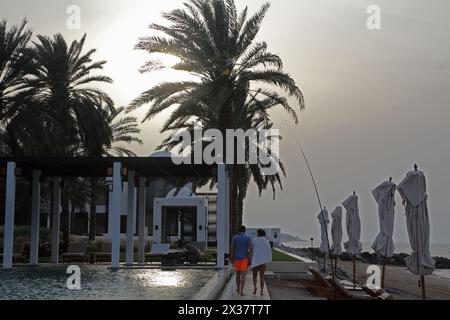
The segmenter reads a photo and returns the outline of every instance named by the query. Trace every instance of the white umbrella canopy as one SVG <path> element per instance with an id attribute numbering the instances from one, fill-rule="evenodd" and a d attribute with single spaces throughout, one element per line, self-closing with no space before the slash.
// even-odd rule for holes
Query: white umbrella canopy
<path id="1" fill-rule="evenodd" d="M 396 185 L 390 181 L 385 181 L 375 188 L 372 192 L 372 194 L 378 205 L 378 210 L 380 230 L 372 245 L 372 249 L 381 256 L 388 258 L 392 257 L 395 249 L 393 241 L 394 219 L 395 195 Z"/>
<path id="2" fill-rule="evenodd" d="M 321 229 L 321 239 L 320 250 L 323 254 L 324 253 L 328 252 L 328 242 L 327 233 L 329 221 L 328 215 L 328 211 L 325 207 L 317 217 L 319 221 Z"/>
<path id="3" fill-rule="evenodd" d="M 341 254 L 342 248 L 342 243 L 341 245 L 343 233 L 342 230 L 342 208 L 341 206 L 337 206 L 335 210 L 333 211 L 331 215 L 333 220 L 332 221 L 332 229 L 331 227 L 332 241 L 333 243 L 331 248 L 332 252 L 333 255 L 338 256 Z"/>
<path id="4" fill-rule="evenodd" d="M 348 236 L 348 241 L 344 245 L 347 253 L 354 256 L 360 254 L 362 250 L 362 243 L 360 242 L 361 234 L 361 223 L 359 215 L 358 198 L 357 194 L 353 194 L 346 199 L 342 204 L 346 210 L 346 228 Z"/>
<path id="5" fill-rule="evenodd" d="M 417 170 L 406 173 L 407 175 L 397 188 L 402 198 L 405 209 L 407 227 L 410 244 L 413 251 L 409 257 L 405 259 L 408 268 L 413 274 L 423 276 L 429 275 L 433 273 L 435 266 L 435 261 L 431 258 L 429 246 L 430 246 L 430 227 L 427 203 L 426 180 L 424 173 Z"/>

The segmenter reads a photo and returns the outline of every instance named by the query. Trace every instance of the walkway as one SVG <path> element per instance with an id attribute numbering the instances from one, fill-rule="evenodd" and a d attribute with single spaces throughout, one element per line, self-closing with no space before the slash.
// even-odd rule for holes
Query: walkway
<path id="1" fill-rule="evenodd" d="M 264 288 L 264 295 L 260 295 L 259 280 L 258 276 L 258 290 L 257 294 L 253 295 L 253 277 L 251 271 L 247 273 L 246 279 L 246 283 L 244 289 L 244 296 L 238 295 L 236 291 L 236 284 L 235 273 L 231 278 L 228 283 L 220 299 L 221 300 L 260 300 L 262 301 L 267 300 L 271 300 L 269 293 L 266 285 Z"/>

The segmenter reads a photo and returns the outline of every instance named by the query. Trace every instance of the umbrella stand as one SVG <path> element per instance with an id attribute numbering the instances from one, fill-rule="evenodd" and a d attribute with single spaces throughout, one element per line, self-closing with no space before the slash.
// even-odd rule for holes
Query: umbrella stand
<path id="1" fill-rule="evenodd" d="M 386 250 L 385 254 L 383 258 L 382 270 L 381 279 L 381 288 L 384 289 L 385 285 L 385 276 L 386 266 L 388 251 L 388 239 L 386 245 Z"/>
<path id="2" fill-rule="evenodd" d="M 338 257 L 338 255 L 336 255 L 335 258 L 335 266 L 334 270 L 336 271 L 334 271 L 336 275 L 337 271 Z"/>
<path id="3" fill-rule="evenodd" d="M 381 281 L 381 288 L 384 289 L 385 285 L 385 278 L 386 262 L 386 257 L 384 257 L 383 262 L 382 268 Z"/>
<path id="4" fill-rule="evenodd" d="M 356 289 L 356 256 L 353 256 L 353 289 Z"/>

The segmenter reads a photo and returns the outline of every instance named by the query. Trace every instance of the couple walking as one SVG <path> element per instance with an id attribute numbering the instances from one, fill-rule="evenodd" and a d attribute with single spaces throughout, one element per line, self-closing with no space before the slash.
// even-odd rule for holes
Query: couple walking
<path id="1" fill-rule="evenodd" d="M 236 274 L 237 293 L 242 296 L 244 296 L 244 290 L 247 271 L 250 269 L 253 271 L 253 279 L 254 289 L 253 294 L 257 294 L 257 277 L 259 272 L 260 282 L 261 295 L 263 295 L 264 283 L 264 275 L 267 263 L 271 262 L 272 258 L 272 250 L 269 242 L 266 237 L 265 231 L 261 229 L 257 229 L 257 238 L 252 239 L 245 234 L 246 230 L 246 226 L 241 226 L 239 229 L 239 233 L 233 237 L 230 249 L 230 258 L 232 263 L 233 263 Z"/>

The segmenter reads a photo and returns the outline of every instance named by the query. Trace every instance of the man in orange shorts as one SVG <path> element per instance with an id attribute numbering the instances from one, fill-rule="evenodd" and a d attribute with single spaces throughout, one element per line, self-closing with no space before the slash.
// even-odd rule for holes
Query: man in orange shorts
<path id="1" fill-rule="evenodd" d="M 239 229 L 239 233 L 233 237 L 232 242 L 230 248 L 230 259 L 234 266 L 234 269 L 236 273 L 236 280 L 237 292 L 239 295 L 244 296 L 244 290 L 245 284 L 246 274 L 248 270 L 252 253 L 252 242 L 250 237 L 245 234 L 246 230 L 246 226 L 241 226 Z"/>

